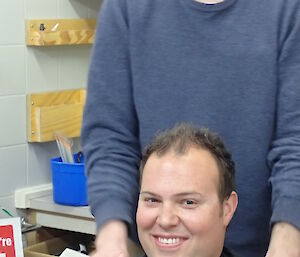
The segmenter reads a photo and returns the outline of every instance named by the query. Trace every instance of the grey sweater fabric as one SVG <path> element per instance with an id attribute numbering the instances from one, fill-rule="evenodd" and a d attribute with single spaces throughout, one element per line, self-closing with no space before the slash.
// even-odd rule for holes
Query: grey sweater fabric
<path id="1" fill-rule="evenodd" d="M 89 204 L 99 226 L 109 219 L 121 219 L 128 224 L 130 235 L 135 238 L 135 212 L 138 190 L 140 153 L 156 132 L 169 128 L 179 122 L 190 122 L 220 133 L 231 152 L 236 163 L 236 176 L 239 199 L 239 206 L 227 232 L 226 245 L 245 257 L 263 257 L 269 241 L 270 224 L 280 221 L 286 221 L 300 228 L 300 0 L 226 0 L 219 4 L 201 4 L 192 0 L 104 0 L 97 30 L 89 72 L 87 100 L 84 115 L 82 133 L 82 146 L 86 158 Z"/>

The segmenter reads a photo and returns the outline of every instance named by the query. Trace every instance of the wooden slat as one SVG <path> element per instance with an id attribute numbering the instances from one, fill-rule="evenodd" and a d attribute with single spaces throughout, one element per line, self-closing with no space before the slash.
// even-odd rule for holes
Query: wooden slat
<path id="1" fill-rule="evenodd" d="M 35 106 L 41 107 L 42 106 L 50 106 L 64 104 L 71 104 L 81 102 L 82 100 L 81 96 L 82 92 L 86 92 L 85 91 L 84 89 L 79 89 L 77 90 L 67 90 L 57 91 L 42 93 L 34 93 L 29 95 L 31 100 L 31 104 Z"/>
<path id="2" fill-rule="evenodd" d="M 80 90 L 73 90 L 52 92 L 50 93 L 32 94 L 27 96 L 28 122 L 28 142 L 45 142 L 54 140 L 54 132 L 57 131 L 68 137 L 76 137 L 80 136 L 82 116 L 85 98 L 83 97 L 85 94 L 85 89 Z"/>
<path id="3" fill-rule="evenodd" d="M 26 38 L 27 45 L 34 46 L 42 46 L 65 45 L 92 44 L 94 41 L 94 37 L 96 25 L 96 19 L 49 19 L 45 20 L 26 20 Z"/>

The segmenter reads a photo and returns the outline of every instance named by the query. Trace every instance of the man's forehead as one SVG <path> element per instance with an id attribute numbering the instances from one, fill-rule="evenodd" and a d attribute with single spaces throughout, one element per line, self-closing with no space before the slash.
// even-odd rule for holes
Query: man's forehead
<path id="1" fill-rule="evenodd" d="M 173 151 L 166 152 L 165 154 L 160 156 L 154 153 L 150 156 L 144 168 L 144 173 L 142 180 L 142 186 L 144 185 L 154 187 L 162 186 L 167 187 L 177 187 L 176 183 L 186 187 L 187 187 L 188 191 L 194 190 L 198 192 L 199 186 L 206 187 L 205 183 L 214 183 L 216 191 L 218 189 L 219 177 L 219 173 L 217 163 L 208 151 L 202 149 L 190 148 L 190 150 L 183 154 L 178 154 Z"/>
<path id="2" fill-rule="evenodd" d="M 152 155 L 152 157 L 154 156 L 158 158 L 161 158 L 165 156 L 170 156 L 179 157 L 188 155 L 191 152 L 193 152 L 200 156 L 203 155 L 208 155 L 214 158 L 213 154 L 206 148 L 205 147 L 194 144 L 189 144 L 184 147 L 180 147 L 176 144 L 172 146 L 169 149 L 161 151 L 156 151 L 154 152 L 150 155 L 148 161 Z"/>
<path id="3" fill-rule="evenodd" d="M 149 156 L 148 160 L 145 165 L 146 166 L 147 166 L 148 161 L 153 162 L 154 159 L 157 163 L 170 159 L 171 160 L 185 161 L 191 162 L 200 161 L 204 159 L 209 160 L 209 164 L 214 167 L 218 167 L 218 162 L 217 164 L 216 158 L 209 150 L 202 147 L 192 145 L 187 148 L 183 151 L 177 151 L 177 149 L 173 147 L 164 152 L 154 152 Z"/>

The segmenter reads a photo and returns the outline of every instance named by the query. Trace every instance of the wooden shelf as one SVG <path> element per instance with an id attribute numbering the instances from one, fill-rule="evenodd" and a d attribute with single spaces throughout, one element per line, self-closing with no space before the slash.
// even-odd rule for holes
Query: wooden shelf
<path id="1" fill-rule="evenodd" d="M 94 37 L 96 26 L 96 19 L 46 19 L 38 20 L 26 20 L 26 44 L 29 46 L 46 46 L 65 45 L 69 45 L 92 44 L 94 41 Z"/>
<path id="2" fill-rule="evenodd" d="M 83 109 L 85 101 L 86 89 L 81 89 L 79 90 L 70 90 L 58 91 L 47 93 L 31 94 L 27 95 L 27 118 L 28 130 L 27 135 L 29 142 L 46 142 L 55 140 L 53 131 L 59 132 L 68 137 L 76 137 L 80 136 Z"/>

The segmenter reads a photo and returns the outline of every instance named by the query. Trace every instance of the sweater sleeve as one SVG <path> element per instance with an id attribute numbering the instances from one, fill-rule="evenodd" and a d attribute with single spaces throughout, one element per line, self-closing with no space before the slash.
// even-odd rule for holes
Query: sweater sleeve
<path id="1" fill-rule="evenodd" d="M 97 230 L 107 221 L 113 219 L 125 221 L 128 225 L 130 233 L 135 230 L 135 214 L 138 191 L 140 152 L 137 119 L 133 101 L 128 43 L 128 24 L 126 14 L 126 0 L 103 0 L 98 23 L 88 76 L 87 98 L 84 113 L 81 138 L 83 151 L 85 155 L 88 192 L 88 201 L 97 224 Z"/>
<path id="2" fill-rule="evenodd" d="M 270 180 L 272 187 L 272 205 L 273 211 L 271 219 L 271 224 L 282 221 L 290 223 L 300 229 L 300 42 L 300 1 L 288 1 L 297 3 L 297 6 L 290 7 L 290 13 L 282 18 L 282 24 L 280 34 L 280 50 L 278 58 L 278 70 L 279 74 L 278 78 L 277 107 L 277 120 L 275 136 L 268 159 L 272 169 L 272 174 Z"/>

